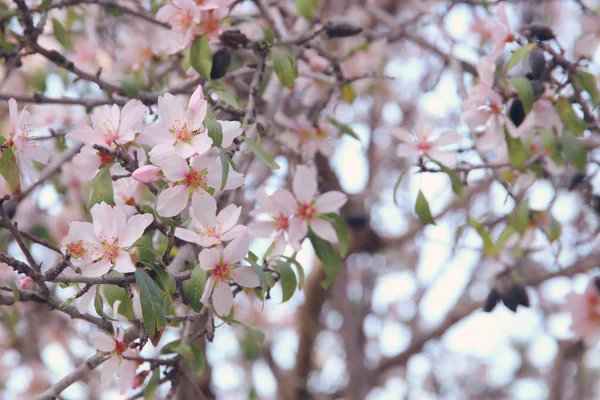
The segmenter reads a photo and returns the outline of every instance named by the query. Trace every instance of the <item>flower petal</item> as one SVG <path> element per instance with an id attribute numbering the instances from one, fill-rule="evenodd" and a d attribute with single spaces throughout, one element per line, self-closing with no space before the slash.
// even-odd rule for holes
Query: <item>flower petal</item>
<path id="1" fill-rule="evenodd" d="M 154 218 L 151 214 L 147 213 L 145 214 L 140 214 L 132 216 L 127 222 L 123 230 L 119 234 L 119 246 L 124 247 L 128 247 L 132 245 L 143 235 L 144 231 L 152 222 Z"/>
<path id="2" fill-rule="evenodd" d="M 414 136 L 408 131 L 402 128 L 398 127 L 394 127 L 390 129 L 390 133 L 395 137 L 400 140 L 407 143 L 412 143 L 416 140 L 414 140 Z"/>
<path id="3" fill-rule="evenodd" d="M 101 386 L 106 389 L 110 386 L 113 378 L 118 368 L 119 364 L 119 357 L 112 355 L 104 364 L 102 368 L 101 375 Z"/>
<path id="4" fill-rule="evenodd" d="M 299 201 L 303 203 L 307 203 L 313 200 L 317 190 L 317 183 L 316 178 L 312 171 L 307 167 L 303 165 L 299 165 L 293 179 L 293 192 L 296 198 Z"/>
<path id="5" fill-rule="evenodd" d="M 222 316 L 226 316 L 230 313 L 233 303 L 233 295 L 229 284 L 222 280 L 218 280 L 212 294 L 212 300 L 213 306 L 217 315 Z"/>
<path id="6" fill-rule="evenodd" d="M 135 272 L 136 268 L 131 259 L 130 254 L 123 250 L 120 250 L 115 260 L 115 270 L 124 273 Z"/>
<path id="7" fill-rule="evenodd" d="M 216 281 L 216 277 L 213 275 L 208 278 L 204 290 L 200 300 L 202 304 L 206 305 L 209 304 L 209 300 L 212 294 L 213 289 Z"/>
<path id="8" fill-rule="evenodd" d="M 188 203 L 188 195 L 187 188 L 181 184 L 167 189 L 160 193 L 157 204 L 157 213 L 164 217 L 172 217 L 179 214 L 184 210 Z"/>
<path id="9" fill-rule="evenodd" d="M 205 270 L 211 270 L 215 268 L 219 263 L 221 254 L 219 250 L 215 248 L 205 249 L 201 251 L 198 258 L 200 263 L 201 268 Z"/>
<path id="10" fill-rule="evenodd" d="M 316 219 L 311 220 L 310 225 L 311 229 L 313 230 L 315 234 L 323 239 L 332 243 L 338 243 L 338 238 L 336 232 L 332 225 L 328 222 L 324 220 L 319 218 L 314 218 Z"/>
<path id="11" fill-rule="evenodd" d="M 114 338 L 106 333 L 102 331 L 97 331 L 93 333 L 92 342 L 95 348 L 100 351 L 105 352 L 112 352 L 115 348 L 116 344 Z"/>
<path id="12" fill-rule="evenodd" d="M 223 259 L 226 264 L 231 265 L 238 263 L 241 260 L 248 254 L 251 239 L 249 235 L 245 235 L 236 238 L 229 243 L 225 248 L 223 252 Z"/>
<path id="13" fill-rule="evenodd" d="M 202 228 L 206 228 L 215 225 L 217 221 L 216 216 L 216 211 L 217 207 L 216 200 L 211 195 L 206 192 L 197 192 L 196 190 L 192 196 L 192 211 L 194 216 L 200 223 Z"/>
<path id="14" fill-rule="evenodd" d="M 330 191 L 318 197 L 315 203 L 315 210 L 320 213 L 327 213 L 336 211 L 340 209 L 347 201 L 347 197 L 344 193 L 337 191 Z"/>
<path id="15" fill-rule="evenodd" d="M 290 243 L 295 250 L 299 250 L 299 246 L 301 242 L 306 236 L 308 232 L 308 224 L 304 220 L 298 219 L 293 219 L 290 223 L 288 234 L 289 239 Z"/>
<path id="16" fill-rule="evenodd" d="M 254 288 L 260 286 L 260 280 L 257 273 L 252 267 L 248 266 L 243 266 L 235 269 L 230 272 L 232 278 L 238 285 L 249 288 Z"/>
<path id="17" fill-rule="evenodd" d="M 109 272 L 112 266 L 111 262 L 105 258 L 101 260 L 90 264 L 84 267 L 81 267 L 82 273 L 83 276 L 92 277 L 98 277 L 103 275 Z"/>

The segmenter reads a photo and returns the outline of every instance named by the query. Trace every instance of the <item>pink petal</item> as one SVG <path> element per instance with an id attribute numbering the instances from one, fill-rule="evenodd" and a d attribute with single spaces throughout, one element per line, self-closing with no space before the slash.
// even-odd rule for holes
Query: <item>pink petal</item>
<path id="1" fill-rule="evenodd" d="M 145 214 L 140 214 L 132 216 L 127 222 L 123 230 L 119 234 L 119 245 L 122 247 L 128 247 L 132 245 L 143 235 L 144 231 L 152 222 L 154 218 L 151 214 L 147 213 Z"/>
<path id="2" fill-rule="evenodd" d="M 195 192 L 192 196 L 192 207 L 193 213 L 195 217 L 200 223 L 202 228 L 210 227 L 215 225 L 217 221 L 216 216 L 216 211 L 217 207 L 216 200 L 211 195 L 206 192 L 201 193 Z"/>
<path id="3" fill-rule="evenodd" d="M 213 143 L 212 139 L 206 134 L 199 134 L 192 137 L 191 144 L 194 149 L 195 153 L 200 155 L 206 153 L 212 147 Z"/>
<path id="4" fill-rule="evenodd" d="M 9 109 L 9 116 L 12 133 L 15 134 L 17 130 L 18 120 L 18 105 L 15 99 L 11 97 L 8 101 Z"/>
<path id="5" fill-rule="evenodd" d="M 212 303 L 214 308 L 217 315 L 222 316 L 226 316 L 230 313 L 233 303 L 233 295 L 230 286 L 224 280 L 218 280 L 212 294 Z"/>
<path id="6" fill-rule="evenodd" d="M 315 203 L 315 208 L 317 212 L 322 213 L 327 213 L 336 211 L 340 209 L 347 201 L 347 197 L 344 193 L 337 191 L 330 191 L 318 197 Z"/>
<path id="7" fill-rule="evenodd" d="M 248 226 L 252 235 L 258 238 L 267 238 L 271 236 L 274 232 L 274 225 L 272 221 L 253 221 Z"/>
<path id="8" fill-rule="evenodd" d="M 115 348 L 116 343 L 113 337 L 102 331 L 97 331 L 93 333 L 92 342 L 95 348 L 100 351 L 105 352 L 112 352 Z"/>
<path id="9" fill-rule="evenodd" d="M 119 132 L 121 133 L 123 142 L 131 141 L 135 138 L 134 134 L 139 130 L 142 123 L 143 123 L 146 107 L 140 100 L 132 99 L 125 104 L 121 112 L 121 119 L 119 127 Z"/>
<path id="10" fill-rule="evenodd" d="M 233 142 L 234 139 L 242 134 L 243 130 L 239 121 L 224 121 L 218 120 L 222 127 L 223 136 L 222 147 L 225 148 L 229 147 Z"/>
<path id="11" fill-rule="evenodd" d="M 417 156 L 423 153 L 419 150 L 415 144 L 403 143 L 402 143 L 397 146 L 396 153 L 397 157 L 408 157 Z"/>
<path id="12" fill-rule="evenodd" d="M 237 222 L 241 214 L 242 208 L 237 206 L 234 204 L 230 204 L 218 213 L 216 220 L 220 223 L 222 231 L 226 232 L 230 230 Z"/>
<path id="13" fill-rule="evenodd" d="M 205 286 L 204 291 L 202 295 L 200 300 L 202 304 L 207 305 L 209 304 L 209 300 L 212 294 L 216 281 L 217 278 L 213 275 L 211 275 L 208 279 Z"/>
<path id="14" fill-rule="evenodd" d="M 442 133 L 438 139 L 434 141 L 434 146 L 444 146 L 448 145 L 455 144 L 462 139 L 461 135 L 455 132 L 444 132 L 446 133 Z"/>
<path id="15" fill-rule="evenodd" d="M 187 188 L 182 185 L 179 185 L 169 188 L 160 193 L 157 204 L 157 213 L 164 217 L 172 217 L 178 214 L 186 208 L 189 198 Z"/>
<path id="16" fill-rule="evenodd" d="M 312 230 L 313 230 L 315 234 L 323 239 L 332 243 L 338 243 L 338 238 L 334 228 L 330 223 L 322 219 L 316 218 L 310 221 L 310 226 Z"/>
<path id="17" fill-rule="evenodd" d="M 224 242 L 232 240 L 240 236 L 246 235 L 250 235 L 250 231 L 249 230 L 246 226 L 242 225 L 237 225 L 231 229 L 224 234 L 222 236 L 220 240 Z"/>
<path id="18" fill-rule="evenodd" d="M 398 127 L 395 127 L 390 129 L 390 133 L 395 137 L 400 140 L 407 143 L 413 143 L 415 139 L 413 135 L 408 131 L 402 128 Z"/>
<path id="19" fill-rule="evenodd" d="M 452 153 L 440 150 L 431 150 L 427 152 L 428 156 L 434 160 L 439 162 L 449 168 L 455 168 L 457 163 L 456 155 Z"/>
<path id="20" fill-rule="evenodd" d="M 221 252 L 215 248 L 205 249 L 201 251 L 198 258 L 200 263 L 201 268 L 205 270 L 211 270 L 215 268 L 219 264 L 220 260 Z"/>
<path id="21" fill-rule="evenodd" d="M 193 231 L 187 229 L 179 228 L 179 227 L 175 229 L 174 236 L 185 241 L 193 243 L 199 243 L 202 239 L 202 237 L 197 233 Z"/>
<path id="22" fill-rule="evenodd" d="M 125 250 L 120 250 L 115 260 L 115 270 L 124 273 L 135 272 L 136 268 L 131 259 L 131 257 Z"/>
<path id="23" fill-rule="evenodd" d="M 245 257 L 248 253 L 251 239 L 249 235 L 245 235 L 237 238 L 231 241 L 225 248 L 223 252 L 223 257 L 225 264 L 232 265 L 237 263 Z"/>
<path id="24" fill-rule="evenodd" d="M 290 223 L 288 234 L 289 240 L 293 247 L 295 243 L 300 243 L 306 236 L 308 232 L 308 224 L 304 220 L 298 219 L 293 219 Z"/>
<path id="25" fill-rule="evenodd" d="M 120 359 L 116 355 L 112 355 L 104 364 L 102 367 L 101 376 L 101 386 L 104 388 L 108 388 L 110 385 L 115 374 L 118 369 Z"/>
<path id="26" fill-rule="evenodd" d="M 269 213 L 276 215 L 278 210 L 285 214 L 293 214 L 298 206 L 297 201 L 293 194 L 287 190 L 280 190 L 275 192 L 271 198 L 274 205 L 278 208 L 273 210 L 269 210 Z"/>
<path id="27" fill-rule="evenodd" d="M 308 203 L 313 200 L 317 190 L 317 182 L 315 176 L 311 170 L 307 167 L 303 165 L 298 166 L 298 167 L 293 180 L 293 191 L 296 198 L 299 201 L 303 203 Z"/>
<path id="28" fill-rule="evenodd" d="M 169 181 L 174 182 L 180 181 L 184 179 L 189 172 L 189 167 L 186 161 L 181 157 L 177 155 L 171 155 L 169 156 L 161 157 L 159 162 L 155 162 L 155 164 L 159 165 L 162 169 L 165 176 Z"/>
<path id="29" fill-rule="evenodd" d="M 138 364 L 134 361 L 127 360 L 123 359 L 119 367 L 120 394 L 124 394 L 133 387 L 133 385 Z M 137 356 L 136 352 L 130 351 L 126 351 L 124 354 L 128 356 Z"/>
<path id="30" fill-rule="evenodd" d="M 260 286 L 260 280 L 257 273 L 252 267 L 248 266 L 243 266 L 235 269 L 230 272 L 232 278 L 238 285 L 249 288 L 254 288 Z"/>

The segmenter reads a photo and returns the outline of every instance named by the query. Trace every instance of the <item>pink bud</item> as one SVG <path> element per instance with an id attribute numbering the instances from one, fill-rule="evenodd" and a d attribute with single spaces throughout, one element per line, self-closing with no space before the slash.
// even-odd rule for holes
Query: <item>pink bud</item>
<path id="1" fill-rule="evenodd" d="M 204 97 L 203 90 L 201 85 L 200 84 L 196 90 L 195 90 L 190 99 L 188 104 L 188 108 L 193 110 L 195 111 L 199 110 L 203 103 L 207 102 L 206 101 Z"/>
<path id="2" fill-rule="evenodd" d="M 153 165 L 146 165 L 135 170 L 132 174 L 133 179 L 144 183 L 155 182 L 161 179 L 163 175 L 161 168 L 157 167 Z"/>
<path id="3" fill-rule="evenodd" d="M 30 277 L 25 277 L 20 280 L 19 285 L 21 289 L 27 289 L 25 290 L 32 288 L 34 282 L 33 281 Z"/>

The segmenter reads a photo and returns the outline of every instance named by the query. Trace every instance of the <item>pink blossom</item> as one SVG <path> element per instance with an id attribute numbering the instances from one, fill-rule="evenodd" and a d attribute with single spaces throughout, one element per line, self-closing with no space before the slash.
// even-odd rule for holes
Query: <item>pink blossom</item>
<path id="1" fill-rule="evenodd" d="M 575 43 L 574 50 L 579 55 L 588 57 L 592 57 L 594 53 L 600 44 L 600 16 L 596 15 L 582 15 L 579 20 L 582 31 L 582 35 Z"/>
<path id="2" fill-rule="evenodd" d="M 30 277 L 26 276 L 25 275 L 19 282 L 19 287 L 22 289 L 27 290 L 32 288 L 34 283 L 34 282 Z"/>
<path id="3" fill-rule="evenodd" d="M 33 136 L 32 119 L 31 114 L 24 107 L 19 115 L 17 102 L 12 98 L 8 101 L 9 107 L 9 116 L 11 129 L 7 145 L 13 149 L 17 163 L 28 176 L 32 180 L 37 177 L 37 172 L 32 163 L 35 161 L 45 164 L 49 161 L 49 155 L 43 148 L 38 145 Z"/>
<path id="4" fill-rule="evenodd" d="M 106 105 L 96 108 L 91 116 L 92 123 L 92 127 L 82 124 L 76 129 L 68 133 L 66 137 L 73 140 L 78 140 L 89 145 L 99 145 L 107 147 L 114 147 L 115 144 L 124 144 L 133 141 L 143 122 L 146 108 L 142 102 L 134 99 L 127 102 L 121 111 L 117 105 L 110 106 Z"/>
<path id="5" fill-rule="evenodd" d="M 117 375 L 120 381 L 120 394 L 124 393 L 133 386 L 135 375 L 138 365 L 136 361 L 126 359 L 123 357 L 139 357 L 137 352 L 129 348 L 127 343 L 123 341 L 124 334 L 124 330 L 119 328 L 115 328 L 116 333 L 114 336 L 106 332 L 100 331 L 94 332 L 92 340 L 95 348 L 100 352 L 110 353 L 109 358 L 103 364 L 101 372 L 101 381 L 102 387 L 107 388 L 109 387 L 114 376 Z M 118 307 L 118 300 L 114 303 Z"/>
<path id="6" fill-rule="evenodd" d="M 171 0 L 158 10 L 156 17 L 159 21 L 171 24 L 173 35 L 180 47 L 172 50 L 172 53 L 189 46 L 194 37 L 194 29 L 200 18 L 195 1 L 191 0 Z"/>
<path id="7" fill-rule="evenodd" d="M 515 36 L 511 31 L 509 22 L 505 7 L 503 2 L 501 2 L 496 9 L 497 11 L 498 20 L 492 21 L 490 29 L 496 51 L 500 51 L 504 49 L 506 43 L 511 43 L 515 41 Z"/>
<path id="8" fill-rule="evenodd" d="M 287 146 L 295 150 L 300 150 L 313 157 L 318 151 L 326 157 L 331 157 L 334 153 L 335 149 L 333 141 L 335 134 L 327 124 L 323 123 L 314 126 L 304 115 L 299 120 L 295 122 L 291 132 L 284 134 L 281 139 Z"/>
<path id="9" fill-rule="evenodd" d="M 127 218 L 121 207 L 112 207 L 104 202 L 93 206 L 90 212 L 94 223 L 80 222 L 72 222 L 69 227 L 69 234 L 62 240 L 61 247 L 64 254 L 68 250 L 71 255 L 71 260 L 74 265 L 80 267 L 84 276 L 101 276 L 109 272 L 113 267 L 120 272 L 134 272 L 135 268 L 128 250 L 140 237 L 153 220 L 153 216 L 149 214 L 140 214 Z"/>
<path id="10" fill-rule="evenodd" d="M 576 336 L 583 339 L 587 346 L 594 346 L 600 339 L 600 294 L 594 281 L 590 281 L 583 294 L 572 292 L 566 296 L 566 304 L 564 307 L 565 311 L 569 312 L 572 318 L 571 329 Z"/>
<path id="11" fill-rule="evenodd" d="M 207 281 L 201 301 L 205 305 L 209 304 L 209 299 L 212 298 L 212 304 L 217 314 L 221 316 L 228 316 L 233 304 L 233 295 L 228 282 L 233 279 L 238 285 L 245 287 L 252 288 L 260 285 L 259 277 L 252 267 L 248 266 L 238 266 L 239 262 L 248 254 L 250 241 L 249 235 L 244 235 L 238 237 L 230 242 L 223 250 L 217 248 L 205 249 L 199 255 L 199 261 L 202 269 L 212 271 L 210 278 Z"/>
<path id="12" fill-rule="evenodd" d="M 198 209 L 209 207 L 213 208 L 214 198 L 208 193 L 209 189 L 219 190 L 221 183 L 222 170 L 219 158 L 212 155 L 206 155 L 195 157 L 189 164 L 181 157 L 173 154 L 151 159 L 161 168 L 166 179 L 171 183 L 170 187 L 161 192 L 158 198 L 157 211 L 160 216 L 171 217 L 177 215 L 187 207 L 190 196 L 193 202 L 200 204 Z M 234 189 L 242 185 L 244 176 L 229 168 L 229 173 L 224 190 Z"/>
<path id="13" fill-rule="evenodd" d="M 432 127 L 426 123 L 415 127 L 414 135 L 407 131 L 398 127 L 391 129 L 391 133 L 397 138 L 403 142 L 398 145 L 396 153 L 398 157 L 421 156 L 427 156 L 451 168 L 456 166 L 456 154 L 441 149 L 441 148 L 458 142 L 461 138 L 460 134 L 453 132 L 444 132 L 435 139 L 432 134 Z"/>
<path id="14" fill-rule="evenodd" d="M 204 154 L 212 147 L 212 140 L 208 135 L 206 129 L 202 127 L 207 111 L 207 102 L 204 98 L 201 85 L 198 87 L 190 99 L 186 107 L 185 102 L 180 98 L 167 93 L 159 97 L 158 102 L 158 113 L 161 119 L 159 122 L 146 128 L 144 134 L 157 144 L 170 146 L 174 147 L 174 152 L 185 159 L 195 154 Z"/>
<path id="15" fill-rule="evenodd" d="M 320 218 L 322 214 L 338 211 L 346 202 L 348 197 L 343 193 L 338 191 L 331 191 L 317 196 L 317 183 L 315 175 L 308 167 L 301 165 L 297 167 L 293 182 L 293 194 L 286 190 L 282 190 L 273 200 L 284 210 L 293 210 L 294 216 L 289 225 L 289 238 L 292 245 L 299 249 L 299 244 L 308 232 L 309 227 L 313 230 L 316 235 L 332 243 L 337 243 L 338 239 L 335 230 L 330 223 Z"/>
<path id="16" fill-rule="evenodd" d="M 162 171 L 160 168 L 153 165 L 146 165 L 135 170 L 132 174 L 132 178 L 139 182 L 146 183 L 155 182 L 163 178 Z"/>
<path id="17" fill-rule="evenodd" d="M 175 236 L 181 239 L 189 242 L 196 243 L 204 247 L 210 247 L 233 239 L 239 236 L 248 234 L 248 229 L 242 225 L 236 225 L 241 213 L 242 208 L 231 204 L 226 207 L 216 216 L 216 203 L 211 202 L 207 202 L 201 205 L 193 202 L 190 210 L 190 214 L 194 231 L 177 227 L 175 231 Z"/>
<path id="18" fill-rule="evenodd" d="M 268 196 L 263 188 L 257 189 L 256 200 L 259 207 L 250 213 L 251 216 L 258 216 L 266 213 L 270 218 L 267 220 L 262 220 L 251 222 L 248 226 L 253 236 L 260 238 L 269 238 L 275 235 L 275 249 L 273 254 L 281 254 L 283 251 L 287 242 L 285 237 L 288 233 L 291 221 L 293 217 L 295 209 L 294 207 L 286 207 L 285 199 L 273 200 L 281 196 L 287 196 L 281 191 L 275 192 L 272 196 Z M 291 244 L 296 249 L 300 249 L 300 242 Z"/>

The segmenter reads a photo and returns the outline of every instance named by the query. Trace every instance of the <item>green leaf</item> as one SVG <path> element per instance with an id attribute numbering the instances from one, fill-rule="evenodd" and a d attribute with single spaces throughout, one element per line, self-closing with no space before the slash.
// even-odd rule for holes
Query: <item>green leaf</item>
<path id="1" fill-rule="evenodd" d="M 450 179 L 453 192 L 458 195 L 462 195 L 464 188 L 463 182 L 460 179 L 455 172 L 438 161 L 430 159 L 439 166 L 442 171 L 447 174 Z"/>
<path id="2" fill-rule="evenodd" d="M 281 255 L 276 256 L 283 259 L 296 266 L 297 273 L 298 279 L 298 288 L 299 290 L 303 288 L 304 286 L 305 278 L 305 274 L 304 269 L 302 266 L 296 259 L 289 257 Z"/>
<path id="3" fill-rule="evenodd" d="M 351 104 L 353 103 L 356 97 L 356 94 L 351 84 L 345 84 L 342 88 L 342 98 L 346 103 Z"/>
<path id="4" fill-rule="evenodd" d="M 262 267 L 255 261 L 248 257 L 244 258 L 258 274 L 261 288 L 266 292 L 271 286 L 270 281 Z"/>
<path id="5" fill-rule="evenodd" d="M 275 47 L 271 48 L 271 56 L 274 70 L 276 74 L 282 85 L 289 88 L 293 88 L 295 83 L 296 73 L 294 60 L 285 52 Z"/>
<path id="6" fill-rule="evenodd" d="M 162 347 L 159 354 L 169 354 L 174 353 L 178 354 L 189 363 L 189 364 L 197 373 L 201 372 L 205 364 L 204 354 L 201 348 L 193 342 L 182 343 L 180 339 L 170 342 Z"/>
<path id="7" fill-rule="evenodd" d="M 160 258 L 158 254 L 154 249 L 153 238 L 154 232 L 148 232 L 143 235 L 136 241 L 132 247 L 137 247 L 139 250 L 139 260 L 146 263 L 151 264 L 155 263 Z"/>
<path id="8" fill-rule="evenodd" d="M 321 216 L 320 218 L 325 220 L 329 222 L 334 228 L 336 232 L 338 239 L 338 246 L 341 257 L 346 257 L 349 249 L 350 243 L 349 232 L 345 222 L 343 218 L 339 215 L 335 213 L 329 213 Z"/>
<path id="9" fill-rule="evenodd" d="M 103 300 L 102 298 L 99 290 L 97 290 L 94 299 L 94 308 L 96 312 L 99 316 L 103 316 L 104 315 L 103 306 Z M 92 288 L 88 289 L 92 291 Z"/>
<path id="10" fill-rule="evenodd" d="M 292 297 L 295 292 L 297 285 L 297 281 L 296 276 L 289 263 L 278 260 L 276 264 L 276 268 L 279 273 L 280 277 L 280 281 L 282 290 L 282 303 L 287 302 Z"/>
<path id="11" fill-rule="evenodd" d="M 227 183 L 230 165 L 229 162 L 228 157 L 222 147 L 219 147 L 220 153 L 220 159 L 222 170 L 221 182 L 220 191 L 223 191 Z"/>
<path id="12" fill-rule="evenodd" d="M 518 233 L 512 227 L 507 225 L 500 235 L 497 241 L 495 246 L 498 250 L 499 252 L 503 248 L 505 243 L 516 233 Z"/>
<path id="13" fill-rule="evenodd" d="M 264 36 L 264 39 L 270 47 L 274 45 L 275 38 L 273 33 L 271 29 L 265 27 L 263 28 L 262 28 Z"/>
<path id="14" fill-rule="evenodd" d="M 90 181 L 86 183 L 85 188 L 86 196 L 88 200 L 87 205 L 88 209 L 90 209 L 96 204 L 103 202 L 103 201 L 110 205 L 115 205 L 114 200 L 113 184 L 111 175 L 108 169 L 105 169 Z"/>
<path id="15" fill-rule="evenodd" d="M 548 237 L 548 241 L 553 242 L 559 239 L 561 235 L 561 232 L 562 228 L 560 222 L 559 222 L 552 216 L 550 216 L 550 231 Z"/>
<path id="16" fill-rule="evenodd" d="M 598 105 L 600 100 L 600 95 L 597 84 L 596 79 L 594 75 L 588 72 L 584 71 L 578 71 L 576 75 L 576 79 L 579 86 L 589 94 L 594 107 Z"/>
<path id="17" fill-rule="evenodd" d="M 517 205 L 513 211 L 509 216 L 508 221 L 508 225 L 511 227 L 517 232 L 521 234 L 525 233 L 529 223 L 529 212 L 530 214 L 528 203 L 525 199 Z"/>
<path id="18" fill-rule="evenodd" d="M 51 4 L 53 0 L 42 0 L 38 8 L 40 10 L 48 8 Z"/>
<path id="19" fill-rule="evenodd" d="M 565 130 L 562 135 L 561 140 L 563 151 L 565 157 L 577 170 L 583 174 L 586 174 L 587 154 L 585 149 L 581 143 L 575 135 L 569 130 Z"/>
<path id="20" fill-rule="evenodd" d="M 265 335 L 262 331 L 255 327 L 251 325 L 228 316 L 224 316 L 220 318 L 225 322 L 230 325 L 234 323 L 240 324 L 246 328 L 248 333 L 253 335 L 255 341 L 258 346 L 262 346 L 264 342 Z"/>
<path id="21" fill-rule="evenodd" d="M 423 194 L 421 190 L 420 190 L 417 197 L 415 205 L 415 212 L 421 221 L 426 224 L 431 224 L 435 225 L 435 221 L 433 217 L 427 200 Z"/>
<path id="22" fill-rule="evenodd" d="M 577 135 L 582 135 L 585 130 L 587 126 L 585 122 L 579 118 L 573 109 L 571 102 L 567 99 L 561 96 L 558 99 L 556 103 L 556 109 L 563 123 L 567 129 L 573 132 Z"/>
<path id="23" fill-rule="evenodd" d="M 520 138 L 513 138 L 508 132 L 505 127 L 505 138 L 508 150 L 510 163 L 516 169 L 520 171 L 525 171 L 526 167 L 527 157 L 525 149 L 522 142 Z"/>
<path id="24" fill-rule="evenodd" d="M 298 11 L 300 15 L 309 20 L 312 20 L 314 15 L 318 8 L 318 0 L 295 0 L 296 6 Z"/>
<path id="25" fill-rule="evenodd" d="M 213 144 L 215 147 L 219 147 L 222 145 L 223 137 L 222 125 L 218 121 L 214 120 L 206 120 L 205 123 L 207 130 L 208 136 L 213 140 Z"/>
<path id="26" fill-rule="evenodd" d="M 210 80 L 210 75 L 212 67 L 212 56 L 209 44 L 207 35 L 201 35 L 203 36 L 196 37 L 193 42 L 190 49 L 190 62 L 192 67 L 205 79 Z"/>
<path id="27" fill-rule="evenodd" d="M 528 78 L 522 77 L 514 77 L 507 80 L 510 85 L 515 89 L 522 103 L 527 115 L 531 111 L 535 98 L 533 87 L 531 83 Z"/>
<path id="28" fill-rule="evenodd" d="M 223 90 L 216 90 L 215 89 L 214 94 L 218 96 L 219 99 L 235 108 L 239 108 L 239 105 L 234 95 L 231 93 L 227 91 Z"/>
<path id="29" fill-rule="evenodd" d="M 536 47 L 536 43 L 530 43 L 525 45 L 524 45 L 513 52 L 513 53 L 507 64 L 506 69 L 507 73 L 511 70 L 520 62 Z"/>
<path id="30" fill-rule="evenodd" d="M 326 279 L 320 284 L 326 288 L 332 285 L 337 279 L 337 277 L 341 269 L 341 258 L 335 250 L 330 242 L 324 240 L 318 237 L 310 228 L 307 237 L 308 237 L 313 247 L 318 258 L 323 262 Z"/>
<path id="31" fill-rule="evenodd" d="M 207 272 L 200 267 L 200 265 L 196 265 L 192 271 L 191 278 L 183 282 L 183 289 L 185 294 L 188 299 L 189 304 L 196 312 L 200 312 L 203 306 L 200 300 L 204 292 L 207 278 Z"/>
<path id="32" fill-rule="evenodd" d="M 17 285 L 13 279 L 6 279 L 5 282 L 10 288 L 13 294 L 13 299 L 15 303 L 20 301 L 20 293 L 19 289 Z"/>
<path id="33" fill-rule="evenodd" d="M 272 169 L 278 170 L 280 167 L 273 159 L 258 143 L 251 139 L 245 136 L 243 136 L 245 143 L 247 143 L 250 151 L 256 155 L 260 160 Z"/>
<path id="34" fill-rule="evenodd" d="M 72 51 L 74 47 L 72 41 L 66 28 L 58 20 L 53 18 L 52 20 L 53 30 L 54 35 L 58 42 L 68 51 Z"/>
<path id="35" fill-rule="evenodd" d="M 155 393 L 159 385 L 160 381 L 160 369 L 157 367 L 152 370 L 151 377 L 146 385 L 143 390 L 143 396 L 144 400 L 153 400 L 155 397 Z"/>
<path id="36" fill-rule="evenodd" d="M 123 91 L 127 97 L 132 98 L 137 98 L 140 91 L 146 89 L 146 85 L 142 76 L 141 75 L 132 73 L 125 76 L 122 81 L 122 85 Z"/>
<path id="37" fill-rule="evenodd" d="M 12 149 L 13 148 L 6 148 L 1 151 L 0 166 L 0 173 L 6 181 L 8 187 L 12 192 L 19 193 L 20 191 L 20 171 L 16 162 L 16 158 Z M 0 143 L 3 143 L 7 140 L 2 136 L 0 136 Z"/>
<path id="38" fill-rule="evenodd" d="M 140 291 L 140 298 L 143 320 L 145 328 L 153 345 L 157 345 L 166 324 L 164 313 L 164 304 L 157 287 L 155 283 L 145 271 L 141 270 L 135 270 L 135 279 Z"/>
<path id="39" fill-rule="evenodd" d="M 397 180 L 394 186 L 393 191 L 393 200 L 395 204 L 399 206 L 397 196 L 397 192 L 402 180 L 404 176 L 409 170 L 410 166 L 408 166 L 402 171 Z"/>
<path id="40" fill-rule="evenodd" d="M 493 242 L 489 233 L 485 229 L 483 223 L 477 221 L 469 218 L 467 222 L 468 225 L 474 228 L 481 238 L 483 242 L 483 247 L 486 254 L 493 256 L 497 255 L 497 249 Z"/>
<path id="41" fill-rule="evenodd" d="M 160 289 L 167 293 L 171 295 L 175 293 L 176 287 L 176 282 L 172 275 L 168 271 L 167 269 L 159 265 L 152 265 L 152 271 L 154 272 L 153 277 L 154 280 Z"/>
<path id="42" fill-rule="evenodd" d="M 127 293 L 125 289 L 116 285 L 103 285 L 102 288 L 105 297 L 109 305 L 113 307 L 114 302 L 118 300 L 122 302 L 127 298 Z"/>
<path id="43" fill-rule="evenodd" d="M 339 132 L 338 138 L 345 134 L 350 136 L 360 142 L 361 141 L 359 137 L 358 136 L 349 125 L 344 124 L 333 118 L 328 118 L 329 122 L 333 125 L 338 128 Z"/>

